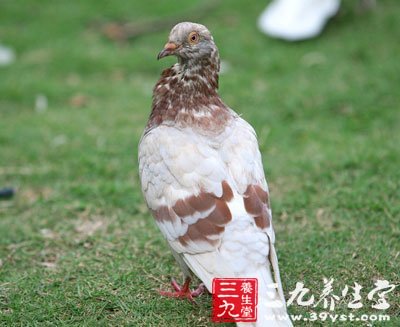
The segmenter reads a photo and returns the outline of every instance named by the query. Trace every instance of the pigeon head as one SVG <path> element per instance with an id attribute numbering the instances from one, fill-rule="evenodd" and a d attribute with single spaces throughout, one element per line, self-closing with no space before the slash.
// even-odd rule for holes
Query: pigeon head
<path id="1" fill-rule="evenodd" d="M 188 22 L 182 22 L 173 27 L 170 33 L 168 41 L 161 52 L 158 55 L 157 60 L 167 56 L 174 55 L 178 58 L 179 62 L 198 61 L 210 57 L 217 52 L 217 48 L 209 31 L 204 25 Z"/>

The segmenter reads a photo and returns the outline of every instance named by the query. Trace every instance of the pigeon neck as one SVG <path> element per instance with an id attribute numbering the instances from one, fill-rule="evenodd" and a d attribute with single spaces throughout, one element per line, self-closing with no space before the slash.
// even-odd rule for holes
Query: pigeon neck
<path id="1" fill-rule="evenodd" d="M 189 97 L 192 90 L 198 92 L 204 91 L 205 94 L 211 95 L 217 93 L 218 85 L 220 62 L 219 58 L 218 51 L 214 50 L 209 57 L 198 59 L 200 58 L 191 58 L 187 59 L 179 57 L 179 62 L 176 67 L 183 83 L 183 90 Z M 188 88 L 184 86 L 190 86 Z"/>
<path id="2" fill-rule="evenodd" d="M 163 71 L 162 75 L 155 87 L 153 93 L 153 101 L 152 110 L 147 127 L 147 130 L 164 123 L 182 127 L 189 126 L 196 127 L 209 133 L 216 133 L 221 131 L 230 118 L 231 114 L 228 108 L 222 101 L 217 93 L 219 62 L 218 52 L 214 51 L 212 56 L 198 60 L 190 59 L 185 60 L 181 59 L 177 64 Z"/>

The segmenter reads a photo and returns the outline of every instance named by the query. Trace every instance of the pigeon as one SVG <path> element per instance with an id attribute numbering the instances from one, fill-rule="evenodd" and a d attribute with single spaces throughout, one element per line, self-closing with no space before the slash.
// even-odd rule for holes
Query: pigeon
<path id="1" fill-rule="evenodd" d="M 177 56 L 177 63 L 164 70 L 153 91 L 152 110 L 139 144 L 139 172 L 142 190 L 148 207 L 167 242 L 185 277 L 183 286 L 172 280 L 173 292 L 159 292 L 168 296 L 192 299 L 202 293 L 204 286 L 211 294 L 213 278 L 258 278 L 258 315 L 256 323 L 236 323 L 240 326 L 292 326 L 287 313 L 275 248 L 275 235 L 272 225 L 268 186 L 265 177 L 256 134 L 252 126 L 226 105 L 218 94 L 218 76 L 220 65 L 218 49 L 209 30 L 204 25 L 183 21 L 172 28 L 168 41 L 158 55 L 158 59 L 170 56 Z M 195 274 L 204 284 L 194 291 L 188 288 Z"/>

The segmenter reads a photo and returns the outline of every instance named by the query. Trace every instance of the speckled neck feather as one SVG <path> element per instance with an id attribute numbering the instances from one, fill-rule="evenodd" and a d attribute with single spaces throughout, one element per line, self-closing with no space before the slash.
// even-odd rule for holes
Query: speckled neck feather
<path id="1" fill-rule="evenodd" d="M 153 99 L 152 110 L 147 127 L 148 129 L 162 124 L 175 125 L 178 127 L 185 127 L 189 126 L 213 132 L 217 132 L 223 128 L 230 115 L 230 111 L 220 98 L 217 92 L 218 86 L 219 56 L 216 47 L 209 57 L 199 59 L 195 58 L 186 59 L 180 58 L 178 63 L 163 71 L 161 77 L 155 86 L 153 92 Z"/>

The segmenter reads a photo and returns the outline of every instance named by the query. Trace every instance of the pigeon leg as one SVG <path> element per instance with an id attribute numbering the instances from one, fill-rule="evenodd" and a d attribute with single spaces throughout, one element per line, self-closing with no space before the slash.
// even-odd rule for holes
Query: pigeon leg
<path id="1" fill-rule="evenodd" d="M 190 285 L 191 280 L 188 276 L 185 280 L 184 284 L 181 286 L 173 279 L 171 280 L 171 284 L 173 288 L 175 291 L 159 291 L 159 294 L 163 296 L 178 298 L 184 299 L 185 298 L 189 300 L 190 302 L 195 303 L 195 302 L 193 298 L 198 296 L 202 294 L 204 292 L 205 288 L 204 284 L 201 283 L 196 290 L 191 291 L 189 287 Z"/>

